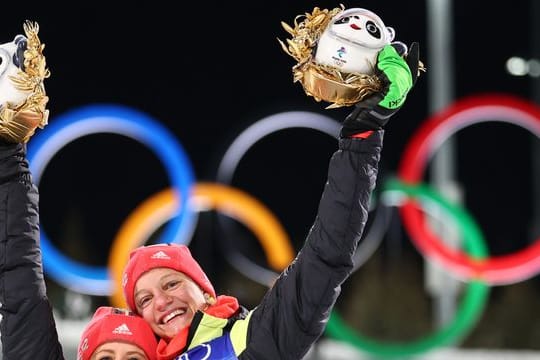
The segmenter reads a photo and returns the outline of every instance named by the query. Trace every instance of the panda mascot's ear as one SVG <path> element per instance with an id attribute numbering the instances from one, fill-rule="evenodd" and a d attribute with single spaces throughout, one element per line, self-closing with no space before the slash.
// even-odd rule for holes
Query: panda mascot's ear
<path id="1" fill-rule="evenodd" d="M 404 56 L 408 53 L 408 48 L 406 44 L 400 41 L 394 41 L 395 37 L 395 32 L 394 28 L 390 27 L 386 27 L 389 42 L 396 50 L 400 56 Z"/>
<path id="2" fill-rule="evenodd" d="M 395 31 L 393 27 L 391 27 L 387 26 L 386 28 L 388 36 L 388 41 L 391 42 L 395 39 Z"/>
<path id="3" fill-rule="evenodd" d="M 408 46 L 404 43 L 400 41 L 395 41 L 390 44 L 396 49 L 396 50 L 400 56 L 406 56 L 408 52 Z"/>

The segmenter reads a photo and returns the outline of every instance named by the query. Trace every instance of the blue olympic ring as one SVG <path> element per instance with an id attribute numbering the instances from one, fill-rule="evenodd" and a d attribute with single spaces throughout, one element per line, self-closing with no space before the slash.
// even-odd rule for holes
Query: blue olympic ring
<path id="1" fill-rule="evenodd" d="M 166 243 L 172 242 L 188 244 L 196 223 L 196 214 L 188 205 L 194 181 L 191 163 L 184 150 L 169 131 L 149 116 L 126 107 L 114 105 L 89 105 L 67 113 L 56 119 L 41 132 L 35 135 L 28 144 L 28 158 L 35 181 L 37 185 L 48 162 L 67 143 L 85 135 L 100 133 L 112 133 L 127 136 L 140 142 L 153 150 L 163 163 L 172 186 L 180 192 L 180 213 L 172 219 L 158 241 Z M 80 293 L 104 296 L 111 294 L 114 285 L 105 266 L 101 267 L 88 266 L 71 260 L 60 253 L 48 239 L 42 227 L 40 233 L 44 267 L 48 275 L 64 286 Z"/>

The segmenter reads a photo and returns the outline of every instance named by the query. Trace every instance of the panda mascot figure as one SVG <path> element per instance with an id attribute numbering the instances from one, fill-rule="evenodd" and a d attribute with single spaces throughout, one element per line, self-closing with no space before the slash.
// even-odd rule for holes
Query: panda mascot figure
<path id="1" fill-rule="evenodd" d="M 298 62 L 293 68 L 293 80 L 301 83 L 307 95 L 312 96 L 317 101 L 325 101 L 331 103 L 327 108 L 333 108 L 352 105 L 375 93 L 384 92 L 386 84 L 377 66 L 379 53 L 387 46 L 393 46 L 400 56 L 407 57 L 407 62 L 417 62 L 410 67 L 424 72 L 423 64 L 418 60 L 417 43 L 413 43 L 415 54 L 409 58 L 409 49 L 403 42 L 394 41 L 395 33 L 393 28 L 385 25 L 381 18 L 372 11 L 362 8 L 346 8 L 342 6 L 331 10 L 316 8 L 311 12 L 296 18 L 293 27 L 284 22 L 281 23 L 283 27 L 292 37 L 284 42 L 278 39 L 283 50 Z"/>
<path id="2" fill-rule="evenodd" d="M 23 25 L 25 35 L 16 35 L 12 41 L 0 45 L 0 140 L 10 143 L 26 143 L 34 133 L 37 128 L 42 128 L 48 123 L 48 111 L 46 107 L 48 100 L 43 81 L 50 76 L 43 53 L 44 46 L 38 37 L 39 27 L 36 22 L 26 21 Z"/>

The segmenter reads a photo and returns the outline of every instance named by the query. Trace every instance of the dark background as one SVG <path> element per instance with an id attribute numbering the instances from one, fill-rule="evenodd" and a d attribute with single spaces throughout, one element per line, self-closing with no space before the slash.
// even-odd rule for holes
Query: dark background
<path id="1" fill-rule="evenodd" d="M 295 61 L 282 51 L 277 40 L 289 37 L 279 22 L 293 23 L 294 17 L 316 7 L 331 8 L 339 6 L 339 2 L 319 1 L 225 2 L 208 1 L 172 3 L 146 2 L 129 4 L 84 2 L 57 9 L 44 3 L 22 7 L 11 2 L 0 26 L 0 42 L 11 41 L 26 19 L 38 21 L 51 76 L 46 82 L 52 124 L 58 114 L 89 104 L 118 104 L 130 106 L 157 119 L 176 135 L 192 162 L 197 181 L 214 181 L 221 157 L 237 134 L 259 119 L 278 112 L 303 110 L 322 113 L 340 121 L 350 109 L 324 110 L 325 105 L 307 97 L 299 84 L 293 84 L 291 70 Z M 59 250 L 86 264 L 105 265 L 112 239 L 123 220 L 143 199 L 168 186 L 163 167 L 149 150 L 129 139 L 105 134 L 85 137 L 64 147 L 50 162 L 40 182 L 42 226 Z M 490 123 L 467 128 L 455 136 L 457 148 L 457 177 L 465 192 L 465 205 L 485 233 L 492 255 L 506 254 L 526 247 L 538 234 L 533 232 L 533 145 L 539 141 L 521 128 Z M 337 145 L 332 138 L 307 129 L 291 129 L 271 135 L 254 145 L 240 163 L 232 184 L 256 197 L 273 211 L 287 230 L 295 249 L 299 249 L 316 213 L 316 208 L 326 176 L 327 161 Z M 533 57 L 531 1 L 516 1 L 499 7 L 488 1 L 457 1 L 452 5 L 453 55 L 455 99 L 488 92 L 505 93 L 533 100 L 534 78 L 509 76 L 505 71 L 505 61 L 512 56 Z M 361 303 L 389 326 L 369 327 L 359 319 L 353 326 L 379 337 L 405 338 L 431 331 L 431 301 L 422 288 L 424 262 L 403 231 L 396 232 L 344 287 L 344 294 L 338 305 L 356 319 L 355 307 L 347 304 L 359 303 L 361 294 L 373 293 L 375 301 Z M 395 174 L 407 142 L 430 114 L 429 95 L 430 60 L 428 50 L 427 5 L 422 1 L 360 1 L 343 3 L 347 7 L 365 7 L 379 14 L 386 24 L 395 28 L 397 41 L 420 43 L 421 57 L 428 69 L 420 78 L 405 105 L 388 125 L 379 182 Z M 486 314 L 464 345 L 485 347 L 540 348 L 540 321 L 531 321 L 532 299 L 538 299 L 538 284 L 535 278 L 520 283 L 494 288 Z M 225 235 L 211 212 L 201 214 L 192 248 L 220 292 L 233 292 L 249 305 L 255 305 L 265 288 L 235 273 L 223 258 L 222 246 L 236 246 L 260 263 L 264 260 L 259 246 L 230 240 L 235 236 L 250 240 L 247 232 Z M 53 299 L 62 307 L 61 288 L 48 278 Z M 393 294 L 399 289 L 402 300 L 398 303 Z M 92 298 L 96 304 L 108 301 L 104 298 Z"/>

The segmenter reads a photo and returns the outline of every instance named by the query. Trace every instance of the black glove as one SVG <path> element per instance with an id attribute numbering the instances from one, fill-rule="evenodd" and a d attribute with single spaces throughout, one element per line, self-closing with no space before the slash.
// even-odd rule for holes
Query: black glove
<path id="1" fill-rule="evenodd" d="M 407 95 L 416 82 L 418 76 L 419 66 L 419 47 L 417 42 L 413 43 L 408 51 L 406 46 L 402 43 L 397 42 L 390 45 L 385 46 L 378 54 L 376 74 L 383 85 L 383 90 L 370 96 L 355 104 L 355 108 L 344 120 L 340 135 L 342 137 L 349 137 L 366 131 L 383 129 L 390 118 L 393 115 L 399 110 L 405 101 Z M 407 53 L 403 56 L 399 53 Z"/>

